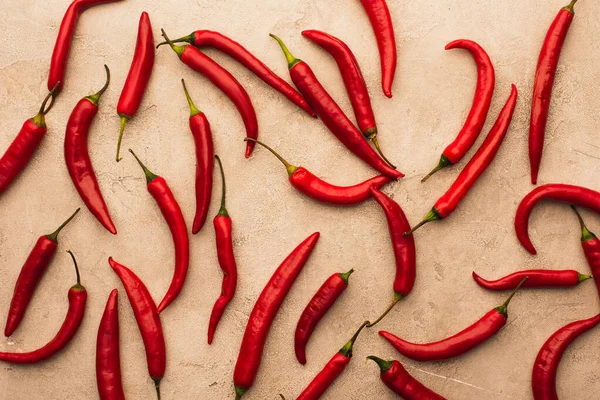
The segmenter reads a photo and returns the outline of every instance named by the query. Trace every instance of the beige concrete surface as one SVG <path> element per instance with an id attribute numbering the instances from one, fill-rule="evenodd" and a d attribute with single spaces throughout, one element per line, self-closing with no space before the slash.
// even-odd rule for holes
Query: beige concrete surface
<path id="1" fill-rule="evenodd" d="M 502 302 L 506 294 L 486 293 L 471 280 L 472 270 L 492 279 L 523 268 L 574 268 L 589 273 L 580 247 L 578 222 L 567 206 L 544 203 L 532 215 L 531 234 L 540 254 L 534 258 L 519 246 L 512 224 L 518 202 L 530 190 L 527 139 L 532 80 L 540 47 L 548 26 L 565 0 L 455 0 L 389 1 L 396 28 L 399 59 L 392 101 L 381 94 L 378 54 L 368 21 L 358 1 L 271 0 L 255 1 L 128 1 L 92 8 L 82 16 L 73 45 L 64 91 L 48 118 L 48 134 L 28 168 L 0 200 L 0 320 L 3 327 L 14 283 L 37 237 L 50 232 L 76 208 L 83 205 L 70 180 L 63 162 L 63 136 L 68 116 L 78 99 L 99 89 L 104 81 L 103 62 L 111 67 L 113 80 L 103 99 L 89 139 L 92 160 L 119 234 L 109 235 L 85 208 L 61 235 L 58 253 L 39 287 L 22 324 L 10 341 L 0 339 L 0 351 L 26 351 L 48 342 L 62 322 L 67 308 L 66 292 L 75 279 L 66 249 L 74 250 L 90 297 L 84 322 L 73 342 L 58 356 L 37 366 L 0 365 L 0 400 L 96 399 L 95 346 L 97 327 L 110 289 L 119 288 L 123 380 L 128 399 L 154 399 L 139 332 L 120 282 L 106 263 L 109 256 L 129 266 L 145 281 L 156 301 L 161 299 L 172 277 L 173 251 L 169 230 L 147 190 L 142 172 L 128 153 L 120 164 L 113 162 L 119 123 L 115 108 L 132 56 L 140 11 L 149 11 L 157 41 L 161 26 L 174 38 L 200 28 L 218 30 L 238 40 L 288 80 L 285 61 L 269 32 L 279 34 L 297 56 L 308 62 L 345 111 L 352 113 L 335 64 L 325 53 L 300 36 L 301 29 L 322 29 L 345 40 L 357 55 L 372 95 L 383 148 L 408 177 L 384 189 L 402 205 L 414 225 L 450 184 L 467 159 L 421 185 L 420 181 L 461 127 L 469 109 L 475 84 L 475 66 L 466 51 L 443 51 L 445 43 L 458 38 L 474 39 L 487 50 L 496 67 L 496 92 L 481 143 L 515 82 L 520 94 L 514 121 L 496 160 L 454 214 L 445 221 L 426 226 L 417 233 L 418 279 L 413 292 L 379 326 L 416 342 L 434 341 L 456 333 Z M 180 63 L 166 46 L 158 51 L 153 75 L 139 115 L 127 126 L 123 149 L 134 148 L 152 170 L 168 180 L 190 226 L 194 208 L 194 153 L 187 123 L 188 109 L 178 80 L 186 78 L 193 98 L 211 121 L 216 148 L 225 165 L 240 279 L 237 294 L 221 322 L 212 347 L 205 344 L 208 317 L 221 283 L 210 219 L 201 234 L 191 237 L 192 261 L 186 285 L 178 300 L 162 315 L 168 350 L 167 372 L 161 386 L 164 399 L 233 399 L 232 375 L 246 321 L 256 299 L 275 268 L 300 241 L 314 231 L 321 231 L 321 240 L 273 324 L 256 382 L 247 399 L 276 399 L 280 392 L 293 399 L 365 319 L 377 316 L 391 300 L 394 261 L 384 217 L 375 201 L 345 209 L 323 206 L 299 195 L 288 184 L 284 167 L 260 147 L 249 160 L 243 158 L 244 127 L 233 105 L 209 82 Z M 391 399 L 395 397 L 380 381 L 377 366 L 364 361 L 368 354 L 400 359 L 417 379 L 449 399 L 531 399 L 530 373 L 537 352 L 548 336 L 567 323 L 596 314 L 600 304 L 592 281 L 573 290 L 525 290 L 512 301 L 508 325 L 495 337 L 467 355 L 442 363 L 418 363 L 403 358 L 372 330 L 363 333 L 356 344 L 353 362 L 325 395 L 325 399 Z M 581 0 L 561 60 L 553 97 L 540 182 L 574 183 L 599 190 L 600 156 L 600 68 L 600 4 Z M 57 30 L 69 1 L 0 1 L 0 151 L 4 151 L 26 118 L 33 116 L 46 92 L 46 77 Z M 318 120 L 313 120 L 243 68 L 220 54 L 208 51 L 244 83 L 258 112 L 260 136 L 296 165 L 303 165 L 331 183 L 350 185 L 372 176 L 374 172 L 349 153 Z M 560 398 L 583 400 L 600 397 L 600 328 L 577 340 L 566 352 L 557 376 Z M 308 364 L 302 368 L 293 357 L 293 332 L 301 310 L 327 276 L 355 267 L 349 289 L 318 327 L 308 347 Z M 600 232 L 600 218 L 585 212 L 590 229 Z M 218 200 L 221 185 L 217 177 L 213 193 Z M 210 218 L 219 210 L 217 200 L 211 205 Z"/>

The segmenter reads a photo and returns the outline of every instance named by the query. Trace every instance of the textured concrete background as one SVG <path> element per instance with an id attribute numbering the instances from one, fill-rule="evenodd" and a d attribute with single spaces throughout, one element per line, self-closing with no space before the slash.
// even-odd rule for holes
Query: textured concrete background
<path id="1" fill-rule="evenodd" d="M 532 215 L 531 234 L 540 254 L 532 258 L 520 246 L 514 234 L 513 219 L 518 201 L 530 190 L 527 145 L 530 96 L 536 61 L 546 29 L 565 0 L 389 1 L 397 36 L 399 59 L 393 101 L 381 94 L 379 62 L 372 31 L 358 1 L 151 1 L 129 0 L 91 9 L 82 16 L 73 45 L 65 89 L 48 118 L 48 134 L 27 170 L 0 200 L 0 320 L 3 326 L 15 280 L 37 237 L 50 232 L 81 204 L 63 162 L 63 135 L 68 116 L 78 99 L 99 89 L 104 81 L 103 63 L 110 65 L 114 79 L 103 99 L 88 142 L 98 178 L 119 233 L 111 237 L 85 208 L 61 236 L 57 254 L 12 342 L 0 339 L 0 351 L 26 351 L 49 341 L 62 322 L 67 308 L 66 292 L 75 279 L 67 249 L 76 253 L 90 297 L 85 320 L 75 339 L 58 357 L 36 366 L 0 365 L 0 400 L 96 398 L 94 359 L 97 327 L 110 289 L 119 288 L 123 380 L 128 399 L 154 398 L 140 336 L 122 286 L 106 262 L 109 255 L 132 268 L 146 282 L 156 301 L 161 299 L 172 277 L 173 251 L 168 229 L 146 188 L 142 172 L 128 153 L 120 164 L 113 162 L 119 123 L 115 108 L 132 56 L 140 11 L 149 11 L 157 40 L 161 26 L 173 37 L 203 28 L 218 30 L 239 41 L 287 79 L 286 62 L 268 32 L 279 33 L 296 55 L 308 62 L 345 111 L 351 112 L 336 66 L 326 54 L 300 36 L 301 29 L 322 29 L 344 39 L 356 53 L 372 95 L 383 148 L 408 177 L 385 188 L 402 206 L 415 224 L 444 192 L 466 161 L 433 177 L 425 186 L 419 182 L 460 128 L 469 109 L 475 82 L 475 66 L 466 51 L 443 51 L 445 43 L 461 37 L 478 41 L 489 53 L 496 67 L 496 90 L 483 139 L 515 82 L 521 92 L 513 124 L 496 160 L 450 219 L 427 226 L 417 233 L 418 277 L 413 293 L 379 326 L 416 342 L 438 340 L 459 331 L 502 302 L 506 295 L 483 292 L 471 279 L 472 269 L 491 279 L 523 268 L 574 268 L 589 273 L 580 247 L 577 220 L 565 205 L 543 204 Z M 299 195 L 288 184 L 284 167 L 260 147 L 249 161 L 243 158 L 243 126 L 234 106 L 209 82 L 180 63 L 173 52 L 164 46 L 157 53 L 155 69 L 140 113 L 127 127 L 123 149 L 134 148 L 152 170 L 168 179 L 190 225 L 193 217 L 194 152 L 187 124 L 188 109 L 178 80 L 184 77 L 198 106 L 205 111 L 212 124 L 216 149 L 225 164 L 240 279 L 237 294 L 221 322 L 213 346 L 205 344 L 208 316 L 222 284 L 210 221 L 199 235 L 192 237 L 192 261 L 187 283 L 178 301 L 162 315 L 168 350 L 167 372 L 162 384 L 163 399 L 232 399 L 232 373 L 247 318 L 258 295 L 277 266 L 300 241 L 314 231 L 322 232 L 321 240 L 273 324 L 258 378 L 247 399 L 275 399 L 280 391 L 293 399 L 365 319 L 375 317 L 391 301 L 394 260 L 383 213 L 374 201 L 344 210 L 321 205 Z M 368 354 L 400 359 L 415 377 L 449 399 L 531 399 L 530 372 L 537 351 L 549 335 L 568 322 L 594 315 L 600 306 L 592 281 L 576 289 L 523 291 L 511 303 L 509 324 L 494 338 L 466 356 L 440 363 L 416 363 L 401 357 L 371 329 L 356 342 L 354 360 L 326 395 L 327 399 L 394 399 L 380 381 L 377 367 L 363 360 Z M 540 183 L 563 182 L 599 189 L 600 62 L 600 4 L 582 0 L 564 50 L 554 91 Z M 4 151 L 26 118 L 33 116 L 46 92 L 47 70 L 57 31 L 68 1 L 0 1 L 2 57 L 0 61 L 0 151 Z M 319 121 L 312 119 L 231 60 L 210 50 L 245 85 L 258 112 L 261 137 L 294 163 L 303 165 L 331 183 L 346 185 L 362 181 L 374 173 L 340 145 Z M 327 276 L 355 267 L 348 290 L 319 326 L 308 348 L 308 364 L 302 368 L 293 357 L 293 330 L 303 307 Z M 558 376 L 559 395 L 580 400 L 599 398 L 600 388 L 598 328 L 574 343 L 564 356 Z M 600 232 L 600 219 L 585 212 L 589 228 Z M 220 185 L 217 177 L 213 193 L 219 198 Z M 210 215 L 219 209 L 215 200 Z"/>

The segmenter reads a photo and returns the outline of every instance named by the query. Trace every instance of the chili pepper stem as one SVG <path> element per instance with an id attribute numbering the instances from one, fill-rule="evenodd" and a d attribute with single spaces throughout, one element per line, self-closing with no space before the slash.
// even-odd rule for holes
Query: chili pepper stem
<path id="1" fill-rule="evenodd" d="M 452 165 L 452 164 L 446 156 L 442 155 L 438 164 L 435 168 L 424 177 L 421 181 L 421 183 L 423 183 L 429 179 L 429 178 L 442 169 L 448 166 Z"/>
<path id="2" fill-rule="evenodd" d="M 219 167 L 221 175 L 222 185 L 222 193 L 221 204 L 220 209 L 217 215 L 218 216 L 224 216 L 229 218 L 229 216 L 228 212 L 226 208 L 226 187 L 225 176 L 221 160 L 219 156 L 215 154 L 215 159 L 217 160 Z"/>
<path id="3" fill-rule="evenodd" d="M 423 220 L 415 226 L 409 231 L 403 234 L 404 237 L 408 236 L 412 234 L 418 229 L 424 225 L 430 222 L 435 221 L 443 219 L 442 218 L 438 211 L 434 208 L 432 208 L 429 213 L 425 216 Z"/>
<path id="4" fill-rule="evenodd" d="M 47 235 L 46 234 L 46 238 L 53 241 L 53 242 L 57 243 L 58 235 L 63 228 L 75 217 L 80 210 L 80 208 L 76 208 L 78 209 L 66 220 L 52 233 Z"/>
<path id="5" fill-rule="evenodd" d="M 129 119 L 130 118 L 124 115 L 120 115 L 121 119 L 120 124 L 120 130 L 118 139 L 116 157 L 116 161 L 118 162 L 122 159 L 120 156 L 120 150 L 124 131 L 126 124 Z"/>
<path id="6" fill-rule="evenodd" d="M 593 277 L 590 275 L 589 275 L 578 273 L 578 282 L 580 283 L 591 278 Z"/>
<path id="7" fill-rule="evenodd" d="M 341 273 L 339 274 L 342 280 L 343 280 L 347 285 L 351 274 L 356 270 L 352 269 L 345 273 Z"/>
<path id="8" fill-rule="evenodd" d="M 273 34 L 268 34 L 277 41 L 281 48 L 285 56 L 288 63 L 288 68 L 290 69 L 302 61 L 302 60 L 295 58 L 291 53 L 283 41 L 277 36 Z"/>
<path id="9" fill-rule="evenodd" d="M 68 252 L 71 257 L 73 261 L 76 274 L 76 285 L 74 286 L 82 288 L 80 276 L 80 273 L 77 262 L 74 255 L 71 250 L 66 251 Z"/>
<path id="10" fill-rule="evenodd" d="M 377 151 L 384 161 L 393 168 L 396 169 L 397 167 L 389 161 L 385 155 L 383 153 L 380 147 L 377 137 L 377 133 L 373 133 L 369 138 L 373 143 Z"/>
<path id="11" fill-rule="evenodd" d="M 97 105 L 101 97 L 108 87 L 110 82 L 110 71 L 107 65 L 105 63 L 104 67 L 106 72 L 106 80 L 104 86 L 96 93 L 92 95 L 86 97 L 92 104 Z"/>
<path id="12" fill-rule="evenodd" d="M 572 0 L 568 5 L 563 8 L 563 10 L 568 11 L 574 14 L 574 6 L 577 1 L 578 0 Z"/>
<path id="13" fill-rule="evenodd" d="M 525 282 L 530 278 L 526 276 L 517 286 L 512 292 L 502 305 L 496 308 L 497 311 L 506 317 L 507 317 L 507 308 L 510 302 L 514 296 L 525 283 Z"/>
<path id="14" fill-rule="evenodd" d="M 384 313 L 379 316 L 374 322 L 370 323 L 365 327 L 370 328 L 374 326 L 380 322 L 394 307 L 403 297 L 402 295 L 398 293 L 394 293 L 394 299 L 392 302 L 384 312 Z"/>
<path id="15" fill-rule="evenodd" d="M 268 150 L 283 163 L 289 175 L 291 175 L 296 171 L 298 167 L 292 165 L 288 162 L 274 150 L 270 147 L 262 142 L 252 138 L 247 137 L 243 140 L 246 141 L 251 141 L 260 145 Z"/>
<path id="16" fill-rule="evenodd" d="M 366 357 L 366 359 L 371 360 L 377 363 L 380 368 L 381 375 L 388 371 L 391 367 L 392 366 L 392 362 L 387 361 L 375 356 L 370 356 Z"/>
<path id="17" fill-rule="evenodd" d="M 181 79 L 181 80 L 186 98 L 188 102 L 190 109 L 190 118 L 194 116 L 202 113 L 195 105 L 188 92 L 184 79 Z"/>
<path id="18" fill-rule="evenodd" d="M 32 119 L 35 124 L 40 127 L 46 127 L 45 120 L 45 116 L 52 108 L 55 102 L 56 95 L 61 82 L 57 82 L 53 89 L 48 93 L 44 99 L 36 116 L 35 115 Z M 49 107 L 45 108 L 49 100 L 50 102 Z"/>
<path id="19" fill-rule="evenodd" d="M 352 357 L 352 354 L 353 346 L 361 331 L 371 323 L 368 321 L 364 321 L 363 323 L 354 334 L 351 338 L 339 351 L 339 353 L 347 357 Z"/>
<path id="20" fill-rule="evenodd" d="M 194 34 L 190 34 L 190 35 L 183 36 L 183 37 L 171 40 L 172 43 L 176 43 L 183 42 L 192 43 L 194 40 Z M 170 44 L 166 41 L 163 41 L 156 46 L 156 48 L 158 48 L 163 45 L 168 44 Z"/>
<path id="21" fill-rule="evenodd" d="M 581 238 L 581 242 L 585 242 L 596 238 L 596 235 L 590 231 L 589 230 L 585 224 L 582 217 L 577 209 L 574 205 L 571 205 L 571 207 L 575 213 L 579 221 L 581 228 L 582 234 Z"/>
<path id="22" fill-rule="evenodd" d="M 234 399 L 239 400 L 243 397 L 242 396 L 247 392 L 247 389 L 241 387 L 235 386 L 235 390 L 236 398 Z"/>
<path id="23" fill-rule="evenodd" d="M 282 400 L 286 400 L 284 396 L 282 396 L 284 395 L 280 393 L 279 395 Z"/>
<path id="24" fill-rule="evenodd" d="M 152 378 L 155 384 L 155 387 L 157 395 L 157 400 L 159 400 L 161 399 L 160 390 L 160 378 Z"/>
<path id="25" fill-rule="evenodd" d="M 178 56 L 179 57 L 181 57 L 185 49 L 185 47 L 176 45 L 169 39 L 164 29 L 161 29 L 161 34 L 165 39 L 167 43 L 175 52 Z"/>
<path id="26" fill-rule="evenodd" d="M 148 183 L 152 182 L 152 181 L 158 177 L 158 176 L 151 172 L 141 161 L 133 151 L 132 149 L 129 149 L 129 151 L 135 158 L 143 170 L 145 174 Z"/>

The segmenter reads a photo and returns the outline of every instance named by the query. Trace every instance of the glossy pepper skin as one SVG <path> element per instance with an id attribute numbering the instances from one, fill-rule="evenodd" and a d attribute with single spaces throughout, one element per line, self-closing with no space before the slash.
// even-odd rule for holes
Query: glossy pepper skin
<path id="1" fill-rule="evenodd" d="M 472 274 L 473 278 L 478 285 L 483 288 L 488 290 L 497 291 L 511 290 L 515 289 L 524 278 L 528 276 L 528 279 L 522 287 L 527 288 L 570 287 L 576 286 L 580 283 L 592 277 L 590 276 L 581 274 L 577 271 L 573 270 L 524 270 L 516 272 L 495 280 L 486 280 L 474 272 Z"/>
<path id="2" fill-rule="evenodd" d="M 579 220 L 582 232 L 581 242 L 585 257 L 592 272 L 592 275 L 595 281 L 599 297 L 600 295 L 600 241 L 595 234 L 590 231 L 585 224 L 577 209 L 573 205 L 573 208 Z"/>
<path id="3" fill-rule="evenodd" d="M 277 269 L 259 296 L 251 313 L 244 334 L 234 372 L 234 380 L 236 399 L 240 399 L 252 386 L 256 377 L 261 361 L 265 343 L 271 326 L 280 307 L 296 279 L 308 260 L 319 238 L 320 234 L 316 231 L 296 247 Z"/>
<path id="4" fill-rule="evenodd" d="M 117 289 L 113 289 L 109 295 L 99 327 L 97 336 L 96 349 L 96 374 L 98 391 L 100 400 L 125 400 L 122 384 L 121 376 L 120 357 L 119 330 L 118 307 L 118 294 Z"/>

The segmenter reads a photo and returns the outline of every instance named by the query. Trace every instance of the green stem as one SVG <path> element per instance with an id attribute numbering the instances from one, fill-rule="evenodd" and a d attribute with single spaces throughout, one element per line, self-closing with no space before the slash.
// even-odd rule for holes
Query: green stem
<path id="1" fill-rule="evenodd" d="M 382 375 L 388 371 L 391 367 L 393 362 L 387 361 L 375 356 L 368 356 L 367 359 L 371 360 L 377 363 L 380 368 L 380 372 Z"/>
<path id="2" fill-rule="evenodd" d="M 279 44 L 285 56 L 288 63 L 288 68 L 290 69 L 292 68 L 299 63 L 303 61 L 302 60 L 295 58 L 281 39 L 277 36 L 273 34 L 269 35 L 276 40 Z"/>
<path id="3" fill-rule="evenodd" d="M 193 32 L 192 34 L 181 37 L 182 38 L 175 39 L 171 41 L 172 43 L 185 42 L 192 44 L 195 42 L 195 35 Z M 166 41 L 163 41 L 156 46 L 156 48 L 158 48 L 163 45 L 168 44 L 170 44 Z"/>
<path id="4" fill-rule="evenodd" d="M 437 172 L 446 167 L 452 165 L 452 164 L 446 156 L 442 154 L 440 158 L 440 160 L 437 166 L 430 172 L 421 180 L 421 183 L 424 183 L 426 181 L 433 175 Z"/>
<path id="5" fill-rule="evenodd" d="M 76 274 L 76 287 L 82 287 L 81 283 L 80 274 L 77 262 L 74 255 L 71 250 L 66 251 L 68 252 L 71 257 L 73 261 Z"/>
<path id="6" fill-rule="evenodd" d="M 224 216 L 228 218 L 229 218 L 229 215 L 226 208 L 226 185 L 225 176 L 221 160 L 219 156 L 215 154 L 215 159 L 217 160 L 220 170 L 222 182 L 222 193 L 221 204 L 220 209 L 217 215 L 218 216 Z"/>
<path id="7" fill-rule="evenodd" d="M 158 176 L 151 172 L 141 161 L 133 151 L 132 149 L 129 149 L 129 151 L 135 158 L 143 170 L 147 180 L 147 184 L 151 182 L 158 177 Z"/>
<path id="8" fill-rule="evenodd" d="M 586 242 L 590 240 L 596 239 L 596 235 L 590 231 L 589 230 L 585 224 L 583 219 L 576 207 L 572 204 L 571 207 L 575 213 L 579 221 L 581 228 L 582 234 L 581 238 L 581 242 Z"/>
<path id="9" fill-rule="evenodd" d="M 186 98 L 188 102 L 190 109 L 190 118 L 194 116 L 202 113 L 195 105 L 188 92 L 184 79 L 181 79 L 181 80 Z"/>
<path id="10" fill-rule="evenodd" d="M 236 398 L 234 399 L 239 400 L 240 400 L 245 393 L 246 393 L 248 389 L 237 386 L 235 386 L 235 390 Z"/>
<path id="11" fill-rule="evenodd" d="M 412 234 L 418 229 L 424 225 L 430 222 L 438 220 L 441 220 L 442 218 L 437 209 L 433 208 L 432 208 L 422 221 L 415 226 L 409 231 L 403 234 L 404 237 L 408 236 Z"/>
<path id="12" fill-rule="evenodd" d="M 508 317 L 507 312 L 507 308 L 510 302 L 514 296 L 525 283 L 529 278 L 527 275 L 517 286 L 512 292 L 502 305 L 496 308 L 498 312 L 506 317 Z"/>
<path id="13" fill-rule="evenodd" d="M 398 168 L 393 164 L 391 163 L 383 153 L 380 147 L 377 137 L 377 133 L 373 133 L 369 138 L 373 143 L 377 151 L 384 161 L 391 167 L 395 169 Z"/>
<path id="14" fill-rule="evenodd" d="M 75 217 L 80 210 L 80 208 L 79 208 L 65 221 L 52 233 L 45 236 L 47 239 L 51 240 L 56 243 L 59 243 L 57 242 L 58 238 L 58 235 L 63 228 Z"/>
<path id="15" fill-rule="evenodd" d="M 568 5 L 563 8 L 563 10 L 567 11 L 573 14 L 574 14 L 574 6 L 577 1 L 578 0 L 572 0 Z"/>
<path id="16" fill-rule="evenodd" d="M 160 378 L 152 378 L 155 384 L 155 387 L 157 395 L 157 400 L 159 400 L 161 399 L 160 388 Z"/>
<path id="17" fill-rule="evenodd" d="M 349 281 L 350 275 L 356 270 L 352 269 L 345 273 L 339 273 L 339 275 L 343 281 L 344 281 L 347 286 Z"/>
<path id="18" fill-rule="evenodd" d="M 376 319 L 373 323 L 370 323 L 365 327 L 370 328 L 374 326 L 380 322 L 394 307 L 403 297 L 402 295 L 396 292 L 394 294 L 394 298 L 392 302 L 380 317 Z"/>
<path id="19" fill-rule="evenodd" d="M 162 30 L 161 28 L 162 37 L 163 36 L 169 45 L 175 52 L 178 56 L 180 59 L 185 49 L 185 47 L 183 46 L 174 45 L 172 41 L 171 42 L 163 28 Z"/>
<path id="20" fill-rule="evenodd" d="M 126 124 L 130 117 L 120 114 L 121 119 L 120 124 L 120 130 L 118 140 L 116 156 L 116 161 L 118 162 L 122 159 L 120 156 L 120 150 L 124 131 Z"/>
<path id="21" fill-rule="evenodd" d="M 365 321 L 358 329 L 354 334 L 350 340 L 339 350 L 339 353 L 346 357 L 351 358 L 352 354 L 353 346 L 360 333 L 365 327 L 369 325 L 370 321 Z"/>
<path id="22" fill-rule="evenodd" d="M 106 81 L 103 87 L 95 94 L 86 97 L 92 104 L 97 105 L 100 99 L 100 98 L 106 90 L 107 89 L 110 82 L 110 71 L 107 65 L 105 63 L 104 67 L 106 72 Z"/>
<path id="23" fill-rule="evenodd" d="M 252 138 L 247 137 L 243 140 L 246 141 L 251 141 L 260 145 L 268 150 L 281 161 L 286 168 L 287 171 L 289 175 L 291 175 L 296 171 L 298 167 L 292 165 L 286 161 L 286 160 L 270 147 L 262 142 Z"/>
<path id="24" fill-rule="evenodd" d="M 593 277 L 590 275 L 582 274 L 578 272 L 578 282 L 580 283 L 591 278 Z"/>
<path id="25" fill-rule="evenodd" d="M 37 126 L 42 127 L 46 127 L 45 119 L 45 115 L 51 110 L 55 102 L 56 95 L 59 88 L 60 82 L 57 82 L 53 89 L 50 91 L 44 99 L 37 114 L 31 119 Z M 50 103 L 46 109 L 47 102 L 50 101 Z"/>

